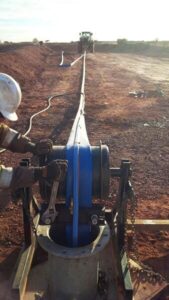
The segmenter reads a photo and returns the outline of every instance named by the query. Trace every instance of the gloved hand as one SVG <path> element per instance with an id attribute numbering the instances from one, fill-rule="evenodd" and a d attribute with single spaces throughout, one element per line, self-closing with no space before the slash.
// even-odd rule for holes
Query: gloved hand
<path id="1" fill-rule="evenodd" d="M 32 148 L 32 153 L 36 155 L 41 155 L 46 154 L 52 151 L 52 148 L 53 144 L 52 140 L 48 139 L 43 139 L 41 140 L 35 144 L 35 146 L 33 150 Z"/>
<path id="2" fill-rule="evenodd" d="M 42 179 L 49 180 L 56 180 L 60 182 L 62 182 L 65 180 L 68 164 L 67 160 L 57 160 L 50 162 L 47 166 L 39 167 L 24 167 L 20 166 L 12 169 L 12 179 L 8 188 L 9 188 L 14 191 L 20 188 L 32 186 L 35 182 Z"/>
<path id="3" fill-rule="evenodd" d="M 48 165 L 43 167 L 37 168 L 34 169 L 34 174 L 35 180 L 43 179 L 56 180 L 60 182 L 62 182 L 65 180 L 68 164 L 67 160 L 55 160 L 51 162 Z"/>
<path id="4" fill-rule="evenodd" d="M 34 154 L 35 155 L 41 155 L 46 154 L 52 151 L 53 142 L 49 139 L 43 139 L 36 143 L 36 144 L 34 143 L 28 138 L 22 135 L 18 134 L 12 141 L 8 148 L 10 150 L 13 152 L 23 153 L 30 152 Z"/>
<path id="5" fill-rule="evenodd" d="M 54 160 L 47 165 L 45 170 L 44 171 L 45 176 L 43 175 L 45 177 L 49 179 L 53 179 L 58 181 L 63 182 L 66 176 L 66 175 L 68 164 L 67 160 Z"/>

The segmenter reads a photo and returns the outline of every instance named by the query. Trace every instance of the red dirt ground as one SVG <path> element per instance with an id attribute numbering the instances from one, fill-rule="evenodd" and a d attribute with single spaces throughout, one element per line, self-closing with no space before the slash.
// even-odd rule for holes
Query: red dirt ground
<path id="1" fill-rule="evenodd" d="M 132 181 L 138 202 L 137 217 L 152 219 L 169 219 L 169 205 L 168 176 L 169 154 L 169 96 L 168 79 L 169 59 L 160 57 L 155 58 L 131 54 L 105 53 L 96 53 L 87 55 L 86 88 L 86 121 L 89 138 L 92 145 L 98 145 L 101 141 L 109 146 L 111 159 L 111 166 L 119 166 L 122 158 L 131 160 L 133 168 Z M 8 124 L 22 133 L 26 131 L 30 116 L 46 106 L 46 98 L 52 94 L 73 93 L 79 92 L 81 63 L 79 62 L 71 68 L 58 68 L 61 57 L 60 53 L 44 45 L 43 47 L 29 46 L 13 51 L 0 52 L 0 72 L 5 72 L 11 75 L 20 83 L 24 97 L 18 112 L 19 120 L 13 124 Z M 35 141 L 48 137 L 53 139 L 56 144 L 66 144 L 78 104 L 78 95 L 53 100 L 53 105 L 51 109 L 36 118 L 33 122 L 33 127 L 29 136 Z M 3 280 L 8 279 L 22 243 L 22 221 L 21 206 L 10 203 L 0 215 L 0 276 Z M 138 247 L 140 258 L 161 273 L 169 278 L 169 271 L 167 267 L 169 263 L 169 232 L 160 231 L 156 233 L 145 232 L 138 234 Z M 147 90 L 160 88 L 165 92 L 165 97 L 137 98 L 127 97 L 130 91 L 140 89 Z M 6 152 L 0 156 L 2 161 L 6 166 L 13 166 L 18 164 L 22 157 L 28 157 Z M 112 184 L 110 199 L 107 205 L 115 199 L 117 191 Z M 78 55 L 67 53 L 67 59 L 70 63 Z M 1 193 L 0 198 L 3 203 L 7 198 L 10 202 L 10 196 L 4 196 Z"/>

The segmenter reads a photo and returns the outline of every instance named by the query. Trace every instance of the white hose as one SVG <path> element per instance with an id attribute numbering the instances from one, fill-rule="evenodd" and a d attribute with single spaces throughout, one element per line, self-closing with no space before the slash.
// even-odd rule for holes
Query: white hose
<path id="1" fill-rule="evenodd" d="M 32 115 L 29 120 L 29 125 L 28 129 L 23 135 L 23 136 L 27 136 L 30 132 L 32 128 L 32 122 L 33 118 L 42 113 L 48 110 L 51 106 L 51 100 L 54 98 L 62 97 L 76 94 L 79 94 L 77 93 L 71 92 L 73 93 L 58 94 L 50 96 L 47 100 L 48 101 L 48 105 L 47 107 Z M 0 153 L 6 152 L 5 151 L 8 149 L 2 149 L 1 148 Z"/>

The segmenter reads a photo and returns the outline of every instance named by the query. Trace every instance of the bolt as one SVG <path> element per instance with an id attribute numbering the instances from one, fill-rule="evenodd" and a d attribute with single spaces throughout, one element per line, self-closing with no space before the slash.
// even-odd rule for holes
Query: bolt
<path id="1" fill-rule="evenodd" d="M 46 225 L 50 225 L 51 223 L 51 219 L 50 218 L 46 218 L 44 222 Z"/>
<path id="2" fill-rule="evenodd" d="M 97 225 L 98 223 L 98 216 L 95 214 L 91 216 L 91 221 L 93 225 Z"/>

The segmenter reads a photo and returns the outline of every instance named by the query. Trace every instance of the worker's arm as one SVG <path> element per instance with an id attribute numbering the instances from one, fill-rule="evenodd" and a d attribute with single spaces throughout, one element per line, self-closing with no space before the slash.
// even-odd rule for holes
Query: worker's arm
<path id="1" fill-rule="evenodd" d="M 16 137 L 18 133 L 18 132 L 10 128 L 6 125 L 4 124 L 0 124 L 0 147 L 2 147 L 6 149 L 8 149 L 9 146 Z"/>
<path id="2" fill-rule="evenodd" d="M 34 143 L 28 138 L 20 134 L 16 131 L 3 124 L 0 124 L 0 146 L 13 152 L 23 153 L 30 152 L 36 155 L 46 154 L 50 152 L 52 149 L 53 144 L 51 140 L 42 140 L 36 143 L 37 144 Z"/>
<path id="3" fill-rule="evenodd" d="M 13 168 L 9 167 L 10 168 L 5 168 L 4 166 L 0 165 L 0 189 L 4 189 L 9 188 L 12 180 L 13 172 Z"/>
<path id="4" fill-rule="evenodd" d="M 40 167 L 26 167 L 6 168 L 1 165 L 0 168 L 0 189 L 6 189 L 8 188 L 12 190 L 16 190 L 16 189 L 30 186 L 37 181 L 43 178 L 44 179 L 53 179 L 61 181 L 63 181 L 65 178 L 66 173 L 67 169 L 67 161 L 63 160 L 55 160 L 50 163 L 46 166 Z"/>
<path id="5" fill-rule="evenodd" d="M 14 168 L 10 167 L 0 166 L 0 189 L 6 189 L 8 188 L 14 190 L 21 187 L 26 187 L 30 186 L 35 182 L 34 173 L 32 169 L 22 167 L 18 167 Z"/>

